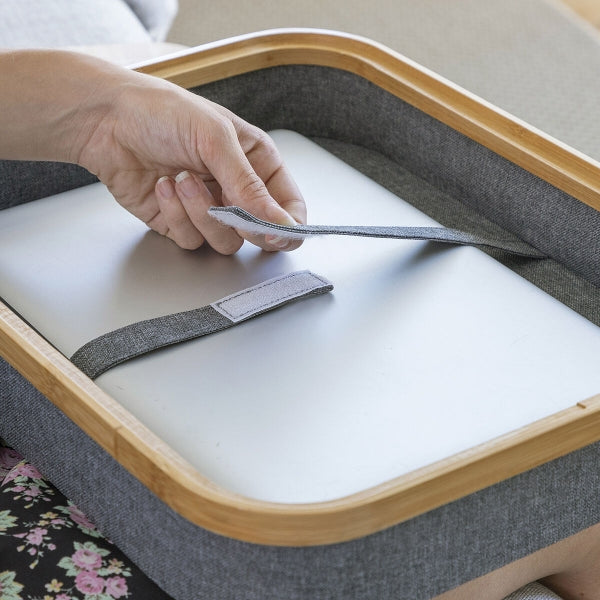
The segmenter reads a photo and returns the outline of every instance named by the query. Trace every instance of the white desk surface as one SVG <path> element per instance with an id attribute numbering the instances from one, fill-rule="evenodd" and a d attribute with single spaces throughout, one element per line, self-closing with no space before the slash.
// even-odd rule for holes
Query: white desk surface
<path id="1" fill-rule="evenodd" d="M 101 333 L 137 320 L 202 306 L 240 289 L 285 272 L 307 268 L 328 278 L 336 285 L 333 294 L 299 302 L 222 332 L 149 355 L 111 370 L 96 382 L 208 478 L 232 491 L 258 499 L 283 502 L 311 502 L 336 498 L 371 487 L 562 410 L 600 391 L 600 329 L 476 249 L 416 242 L 333 237 L 307 240 L 298 252 L 267 254 L 247 244 L 234 257 L 223 257 L 205 248 L 191 253 L 156 235 L 119 207 L 102 185 L 98 184 L 0 212 L 0 295 L 66 355 Z M 432 220 L 306 139 L 290 132 L 272 133 L 305 196 L 311 223 L 426 225 Z"/>

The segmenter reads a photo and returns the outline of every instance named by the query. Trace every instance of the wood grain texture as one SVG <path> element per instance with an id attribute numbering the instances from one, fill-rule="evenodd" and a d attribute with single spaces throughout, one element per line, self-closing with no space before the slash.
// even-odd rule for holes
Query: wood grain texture
<path id="1" fill-rule="evenodd" d="M 335 543 L 360 537 L 389 527 L 580 448 L 600 438 L 600 396 L 584 399 L 573 407 L 501 437 L 368 490 L 332 501 L 312 504 L 280 504 L 259 501 L 233 494 L 209 481 L 79 371 L 70 362 L 7 308 L 0 304 L 0 353 L 52 402 L 161 499 L 188 520 L 214 532 L 255 543 L 298 546 Z M 521 123 L 511 119 L 423 69 L 378 46 L 356 38 L 310 31 L 278 32 L 244 37 L 183 53 L 166 61 L 142 65 L 139 69 L 189 87 L 252 70 L 280 64 L 318 64 L 346 69 L 361 75 L 539 175 L 598 209 L 599 167 Z"/>
<path id="2" fill-rule="evenodd" d="M 585 20 L 595 27 L 600 28 L 600 0 L 561 0 L 564 5 L 568 7 Z"/>

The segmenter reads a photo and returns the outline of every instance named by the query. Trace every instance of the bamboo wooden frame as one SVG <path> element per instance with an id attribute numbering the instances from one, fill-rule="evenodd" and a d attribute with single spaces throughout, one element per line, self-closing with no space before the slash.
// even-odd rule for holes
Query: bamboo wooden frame
<path id="1" fill-rule="evenodd" d="M 233 494 L 209 481 L 84 375 L 7 307 L 0 304 L 0 354 L 82 429 L 167 504 L 190 521 L 209 530 L 241 540 L 272 545 L 319 545 L 354 539 L 394 525 L 568 453 L 600 439 L 600 395 L 513 432 L 360 493 L 328 502 L 292 505 L 263 502 Z M 301 64 L 321 65 L 347 70 L 360 75 L 600 211 L 600 165 L 551 138 L 470 95 L 406 59 L 372 42 L 342 34 L 310 30 L 283 30 L 245 36 L 183 52 L 168 59 L 139 66 L 138 70 L 190 87 L 250 71 L 278 65 Z"/>

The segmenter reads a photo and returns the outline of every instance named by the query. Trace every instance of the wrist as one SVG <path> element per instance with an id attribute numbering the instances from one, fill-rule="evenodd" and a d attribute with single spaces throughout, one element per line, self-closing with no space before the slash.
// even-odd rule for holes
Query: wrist
<path id="1" fill-rule="evenodd" d="M 0 129 L 3 133 L 0 143 L 0 157 L 29 160 L 52 160 L 64 162 L 77 162 L 86 141 L 110 109 L 112 89 L 107 79 L 114 78 L 120 69 L 102 61 L 72 52 L 45 50 L 17 50 L 0 52 L 0 74 L 3 80 L 12 82 L 11 86 L 6 86 L 0 100 Z"/>

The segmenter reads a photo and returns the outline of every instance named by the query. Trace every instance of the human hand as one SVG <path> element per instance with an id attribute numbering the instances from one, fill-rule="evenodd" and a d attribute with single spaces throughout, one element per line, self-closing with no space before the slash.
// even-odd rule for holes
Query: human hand
<path id="1" fill-rule="evenodd" d="M 241 234 L 216 222 L 206 213 L 211 206 L 238 205 L 262 219 L 288 225 L 306 222 L 306 208 L 300 193 L 271 140 L 266 134 L 222 107 L 162 80 L 124 70 L 111 70 L 111 79 L 99 89 L 100 97 L 90 96 L 89 101 L 103 107 L 95 110 L 96 117 L 75 160 L 100 178 L 119 203 L 157 232 L 170 238 L 183 248 L 194 249 L 206 242 L 221 254 L 233 254 L 244 243 Z M 300 246 L 300 241 L 280 240 L 273 236 L 244 235 L 248 240 L 266 250 L 290 250 Z"/>

